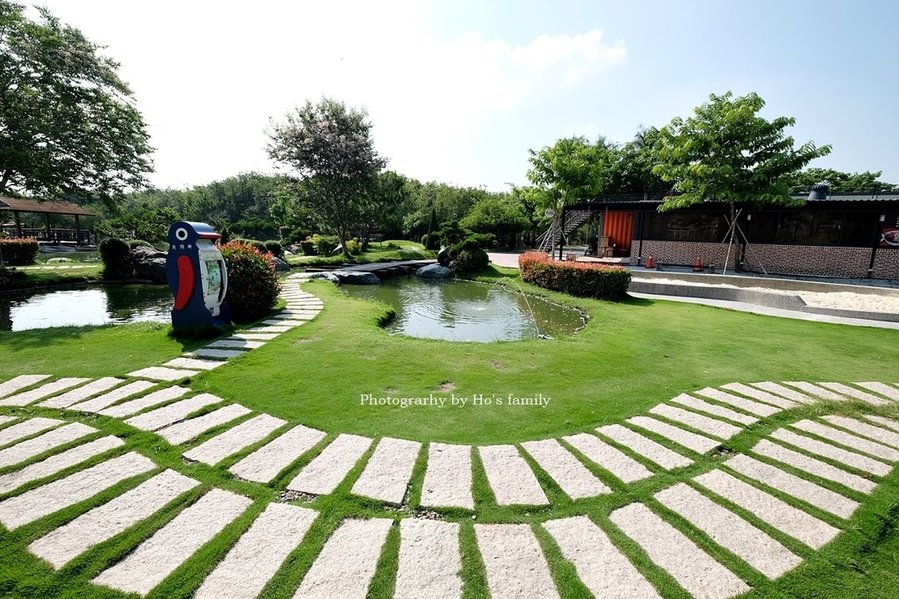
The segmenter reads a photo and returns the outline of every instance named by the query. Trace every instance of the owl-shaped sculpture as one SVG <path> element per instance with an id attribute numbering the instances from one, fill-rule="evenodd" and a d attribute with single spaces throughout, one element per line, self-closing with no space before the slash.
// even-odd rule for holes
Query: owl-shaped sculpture
<path id="1" fill-rule="evenodd" d="M 228 323 L 227 310 L 223 305 L 227 289 L 227 273 L 223 257 L 214 242 L 221 237 L 211 226 L 205 223 L 178 221 L 171 225 L 168 236 L 169 246 L 166 265 L 167 281 L 174 298 L 174 305 L 171 313 L 173 328 L 216 326 Z"/>

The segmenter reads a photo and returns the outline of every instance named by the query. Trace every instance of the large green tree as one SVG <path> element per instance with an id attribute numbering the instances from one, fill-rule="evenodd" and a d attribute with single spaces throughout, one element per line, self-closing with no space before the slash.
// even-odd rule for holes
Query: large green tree
<path id="1" fill-rule="evenodd" d="M 529 150 L 531 167 L 527 174 L 528 179 L 543 193 L 540 209 L 552 208 L 558 211 L 562 206 L 598 196 L 606 192 L 610 184 L 615 160 L 616 147 L 600 137 L 596 143 L 590 143 L 585 137 L 571 137 L 557 140 L 552 146 L 547 146 L 538 151 Z"/>
<path id="2" fill-rule="evenodd" d="M 38 9 L 40 19 L 36 22 L 26 17 L 23 6 L 0 0 L 0 193 L 18 192 L 43 197 L 64 197 L 78 199 L 99 199 L 112 205 L 125 189 L 141 187 L 151 166 L 148 156 L 151 151 L 143 119 L 134 104 L 132 92 L 117 74 L 118 64 L 101 53 L 102 48 L 86 39 L 80 31 L 62 23 L 44 9 Z"/>
<path id="3" fill-rule="evenodd" d="M 818 183 L 826 182 L 831 192 L 837 193 L 848 192 L 860 192 L 875 193 L 899 190 L 899 184 L 890 183 L 879 180 L 881 171 L 872 172 L 850 173 L 838 171 L 832 169 L 810 168 L 797 173 L 792 179 L 791 183 L 794 193 L 808 193 L 812 186 Z"/>
<path id="4" fill-rule="evenodd" d="M 299 199 L 304 202 L 321 217 L 321 221 L 338 237 L 347 256 L 346 243 L 365 210 L 367 203 L 376 190 L 378 173 L 387 164 L 375 151 L 371 134 L 371 125 L 364 110 L 349 108 L 342 102 L 324 97 L 317 104 L 307 101 L 305 105 L 286 115 L 284 121 L 272 124 L 268 149 L 269 156 L 276 162 L 293 168 L 304 184 L 304 192 Z"/>

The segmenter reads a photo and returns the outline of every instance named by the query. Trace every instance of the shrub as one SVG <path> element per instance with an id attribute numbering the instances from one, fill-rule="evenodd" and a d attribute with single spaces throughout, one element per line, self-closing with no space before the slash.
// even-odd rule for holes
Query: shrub
<path id="1" fill-rule="evenodd" d="M 282 245 L 279 241 L 275 240 L 270 240 L 263 242 L 264 247 L 267 252 L 278 258 L 284 259 L 284 250 Z"/>
<path id="2" fill-rule="evenodd" d="M 260 241 L 256 240 L 240 238 L 236 238 L 231 241 L 239 243 L 246 245 L 248 245 L 259 251 L 259 253 L 264 254 L 268 252 L 264 243 Z"/>
<path id="3" fill-rule="evenodd" d="M 226 301 L 231 311 L 232 317 L 236 322 L 247 322 L 256 320 L 268 313 L 276 303 L 280 287 L 271 255 L 260 251 L 251 245 L 237 241 L 233 241 L 221 247 L 227 270 L 228 286 Z"/>
<path id="4" fill-rule="evenodd" d="M 110 237 L 103 240 L 99 245 L 100 256 L 104 264 L 103 278 L 113 280 L 132 278 L 133 274 L 133 266 L 130 257 L 130 248 L 128 244 L 121 239 L 114 237 Z"/>
<path id="5" fill-rule="evenodd" d="M 306 239 L 300 242 L 300 246 L 303 254 L 309 256 L 317 255 L 316 249 L 314 241 L 311 237 L 307 237 Z"/>
<path id="6" fill-rule="evenodd" d="M 489 258 L 486 252 L 478 247 L 464 249 L 457 253 L 454 253 L 450 263 L 450 267 L 457 272 L 463 274 L 476 271 L 487 266 L 489 262 Z"/>
<path id="7" fill-rule="evenodd" d="M 362 243 L 356 238 L 348 241 L 347 244 L 347 250 L 349 254 L 353 255 L 357 255 L 361 253 L 362 249 Z"/>
<path id="8" fill-rule="evenodd" d="M 143 240 L 136 239 L 132 239 L 127 242 L 130 249 L 134 249 L 137 247 L 149 247 L 155 249 L 153 245 L 147 241 Z"/>
<path id="9" fill-rule="evenodd" d="M 20 265 L 26 265 L 34 263 L 36 257 L 39 250 L 38 242 L 34 239 L 30 238 L 2 238 L 0 241 L 0 251 L 2 251 L 2 258 L 4 263 L 15 266 Z"/>
<path id="10" fill-rule="evenodd" d="M 337 236 L 329 235 L 320 235 L 316 234 L 311 237 L 316 253 L 321 256 L 327 256 L 331 255 L 332 251 L 338 246 L 340 242 Z"/>
<path id="11" fill-rule="evenodd" d="M 439 233 L 432 233 L 423 235 L 420 241 L 424 248 L 430 250 L 438 250 L 440 247 L 441 239 Z"/>
<path id="12" fill-rule="evenodd" d="M 522 280 L 544 288 L 578 296 L 609 300 L 619 300 L 625 298 L 632 274 L 625 268 L 591 263 L 564 262 L 554 261 L 545 254 L 537 252 L 529 252 L 519 256 L 519 267 Z"/>

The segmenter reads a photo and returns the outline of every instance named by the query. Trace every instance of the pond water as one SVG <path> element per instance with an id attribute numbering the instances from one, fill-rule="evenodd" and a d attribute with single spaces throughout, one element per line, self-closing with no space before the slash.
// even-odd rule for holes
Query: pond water
<path id="1" fill-rule="evenodd" d="M 173 301 L 167 285 L 115 285 L 102 287 L 58 289 L 6 294 L 0 294 L 0 331 L 14 331 L 67 326 L 92 326 L 108 324 L 123 324 L 141 321 L 169 322 Z"/>
<path id="2" fill-rule="evenodd" d="M 379 285 L 344 285 L 341 289 L 350 296 L 380 301 L 393 307 L 397 317 L 386 329 L 391 333 L 417 337 L 458 341 L 492 342 L 502 340 L 515 340 L 572 334 L 584 324 L 582 316 L 575 310 L 499 286 L 467 281 L 422 279 L 417 277 L 401 277 L 385 280 Z"/>

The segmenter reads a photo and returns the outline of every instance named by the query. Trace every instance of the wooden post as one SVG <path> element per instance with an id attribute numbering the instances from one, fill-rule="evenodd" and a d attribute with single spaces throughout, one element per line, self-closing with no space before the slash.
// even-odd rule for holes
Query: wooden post
<path id="1" fill-rule="evenodd" d="M 49 243 L 51 240 L 51 230 L 50 215 L 48 212 L 46 215 L 45 213 L 46 231 L 46 238 Z"/>
<path id="2" fill-rule="evenodd" d="M 81 239 L 80 236 L 80 224 L 79 215 L 74 215 L 75 225 L 75 241 L 76 249 L 80 244 Z"/>
<path id="3" fill-rule="evenodd" d="M 18 211 L 14 211 L 14 218 L 17 230 L 17 236 L 22 239 L 23 234 L 20 216 Z"/>

